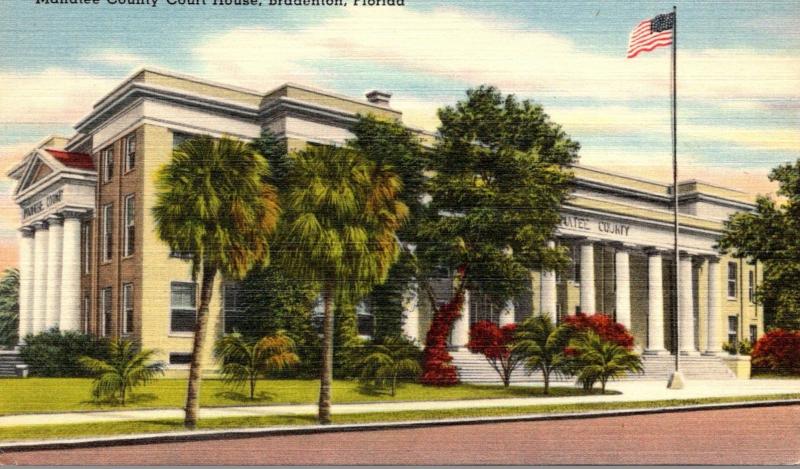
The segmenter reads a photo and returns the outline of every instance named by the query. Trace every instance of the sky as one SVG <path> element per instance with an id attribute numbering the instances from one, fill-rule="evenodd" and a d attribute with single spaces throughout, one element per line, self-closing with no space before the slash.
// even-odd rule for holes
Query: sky
<path id="1" fill-rule="evenodd" d="M 50 134 L 72 135 L 72 125 L 89 112 L 91 105 L 139 67 L 151 66 L 264 91 L 290 81 L 357 97 L 375 88 L 392 92 L 392 106 L 404 112 L 404 123 L 433 131 L 437 128 L 436 109 L 462 99 L 467 88 L 488 84 L 542 104 L 552 119 L 581 144 L 580 163 L 665 182 L 671 180 L 669 47 L 625 59 L 629 32 L 641 21 L 677 7 L 679 178 L 702 180 L 754 193 L 773 193 L 776 187 L 766 178 L 771 167 L 800 158 L 800 1 L 693 1 L 405 0 L 405 7 L 266 7 L 172 6 L 160 0 L 157 7 L 128 5 L 37 5 L 34 0 L 0 0 L 0 172 L 0 269 L 16 264 L 19 211 L 11 199 L 15 182 L 4 174 L 41 139 Z"/>

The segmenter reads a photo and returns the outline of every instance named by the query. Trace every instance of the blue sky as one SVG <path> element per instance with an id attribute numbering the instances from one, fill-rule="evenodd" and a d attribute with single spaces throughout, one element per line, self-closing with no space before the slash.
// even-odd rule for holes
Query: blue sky
<path id="1" fill-rule="evenodd" d="M 89 111 L 91 104 L 138 67 L 149 65 L 266 91 L 289 80 L 359 97 L 373 88 L 394 92 L 392 102 L 409 124 L 434 129 L 436 108 L 459 99 L 467 87 L 488 83 L 540 103 L 582 146 L 582 163 L 663 180 L 669 176 L 669 51 L 663 48 L 628 61 L 624 57 L 629 33 L 639 21 L 672 9 L 673 1 L 463 1 L 406 0 L 406 7 L 275 7 L 237 8 L 170 6 L 161 0 L 158 7 L 109 5 L 89 6 L 34 5 L 34 0 L 3 0 L 0 4 L 0 110 L 0 168 L 4 173 L 30 146 L 48 134 L 70 134 L 72 124 Z M 773 189 L 765 177 L 770 167 L 800 156 L 800 2 L 788 1 L 679 1 L 678 6 L 679 135 L 682 178 L 699 178 L 759 193 Z M 0 247 L 12 242 L 18 214 L 9 198 L 12 182 L 0 177 Z"/>

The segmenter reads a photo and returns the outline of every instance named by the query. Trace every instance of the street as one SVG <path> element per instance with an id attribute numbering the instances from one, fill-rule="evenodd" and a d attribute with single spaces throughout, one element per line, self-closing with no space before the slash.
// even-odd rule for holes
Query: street
<path id="1" fill-rule="evenodd" d="M 154 464 L 193 465 L 389 464 L 746 464 L 796 464 L 800 462 L 800 406 L 769 407 L 668 413 L 635 416 L 551 421 L 484 424 L 408 429 L 288 436 L 259 437 L 243 439 L 27 452 L 0 454 L 0 464 L 68 465 L 150 465 Z"/>

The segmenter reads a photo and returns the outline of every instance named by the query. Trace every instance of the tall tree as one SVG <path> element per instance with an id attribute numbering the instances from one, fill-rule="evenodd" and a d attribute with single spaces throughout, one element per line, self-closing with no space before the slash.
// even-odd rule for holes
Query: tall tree
<path id="1" fill-rule="evenodd" d="M 172 160 L 161 169 L 157 176 L 157 195 L 153 211 L 157 235 L 175 251 L 191 254 L 191 269 L 193 278 L 201 276 L 199 309 L 196 322 L 187 390 L 184 425 L 191 430 L 196 427 L 200 393 L 202 359 L 209 307 L 217 274 L 222 273 L 226 278 L 241 279 L 254 265 L 266 265 L 269 261 L 269 239 L 277 223 L 279 210 L 276 190 L 264 181 L 269 174 L 267 161 L 255 148 L 244 142 L 227 138 L 217 139 L 204 136 L 188 140 L 173 151 Z"/>
<path id="2" fill-rule="evenodd" d="M 417 251 L 424 272 L 433 272 L 444 266 L 459 276 L 450 301 L 434 315 L 447 314 L 449 319 L 440 332 L 447 334 L 454 318 L 450 310 L 459 305 L 465 288 L 483 292 L 499 305 L 522 291 L 532 269 L 560 267 L 567 259 L 563 250 L 546 247 L 560 220 L 559 208 L 569 194 L 572 176 L 567 167 L 576 161 L 579 144 L 571 140 L 545 113 L 542 107 L 529 101 L 519 101 L 512 95 L 503 96 L 495 87 L 483 86 L 467 91 L 467 99 L 439 110 L 440 138 L 432 154 L 431 164 L 432 174 L 425 187 L 431 199 L 419 224 Z M 426 348 L 441 347 L 441 340 L 429 335 Z M 435 362 L 447 367 L 447 356 L 437 350 Z M 436 304 L 432 288 L 426 288 L 432 304 Z"/>
<path id="3" fill-rule="evenodd" d="M 0 284 L 0 345 L 10 347 L 16 345 L 18 341 L 19 307 L 19 270 L 15 268 L 9 268 L 4 271 Z"/>
<path id="4" fill-rule="evenodd" d="M 425 178 L 424 171 L 427 165 L 428 157 L 418 138 L 407 128 L 398 122 L 383 120 L 369 115 L 360 117 L 350 130 L 356 136 L 349 144 L 374 163 L 376 171 L 390 170 L 398 174 L 404 183 L 398 197 L 409 209 L 409 220 L 397 231 L 400 240 L 413 244 L 416 234 L 417 222 L 424 207 L 423 198 L 425 187 Z M 400 335 L 403 316 L 403 295 L 408 289 L 413 288 L 412 284 L 416 277 L 414 259 L 409 249 L 404 249 L 390 270 L 386 282 L 376 286 L 370 294 L 371 311 L 375 318 L 375 328 L 373 338 L 379 341 L 383 339 Z"/>
<path id="5" fill-rule="evenodd" d="M 740 212 L 733 215 L 726 223 L 725 231 L 718 244 L 723 252 L 730 252 L 736 257 L 753 259 L 764 263 L 764 277 L 762 285 L 757 289 L 757 298 L 774 309 L 769 316 L 765 316 L 765 322 L 769 328 L 780 328 L 790 330 L 800 330 L 800 246 L 800 158 L 795 163 L 781 165 L 773 169 L 769 176 L 769 180 L 779 182 L 779 189 L 777 193 L 783 200 L 777 201 L 765 196 L 758 196 L 756 203 L 756 210 L 752 212 Z"/>
<path id="6" fill-rule="evenodd" d="M 352 148 L 336 148 L 324 146 L 310 148 L 291 155 L 288 173 L 288 189 L 281 199 L 284 212 L 280 228 L 278 258 L 285 271 L 294 278 L 317 283 L 321 286 L 324 309 L 322 359 L 318 418 L 321 424 L 330 424 L 331 391 L 333 359 L 334 319 L 333 306 L 336 301 L 352 304 L 367 294 L 375 285 L 384 281 L 399 251 L 396 232 L 407 217 L 408 208 L 397 198 L 403 184 L 395 172 L 377 171 L 373 163 Z"/>

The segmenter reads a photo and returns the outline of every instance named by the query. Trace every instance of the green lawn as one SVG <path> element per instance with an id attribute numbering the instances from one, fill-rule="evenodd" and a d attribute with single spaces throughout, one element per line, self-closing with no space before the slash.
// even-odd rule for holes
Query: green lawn
<path id="1" fill-rule="evenodd" d="M 119 405 L 93 402 L 91 398 L 91 379 L 65 378 L 35 378 L 19 379 L 0 379 L 0 415 L 32 413 L 121 409 Z M 398 388 L 396 397 L 363 389 L 354 381 L 336 380 L 333 385 L 333 403 L 346 403 L 388 401 L 450 400 L 542 396 L 542 387 L 516 387 L 460 385 L 440 388 L 423 386 L 416 384 L 404 384 Z M 315 380 L 278 380 L 260 381 L 257 387 L 256 399 L 252 400 L 240 390 L 225 385 L 222 381 L 209 379 L 202 382 L 201 395 L 201 407 L 286 404 L 301 404 L 316 403 L 318 399 L 319 382 Z M 186 381 L 177 379 L 162 379 L 151 382 L 148 386 L 136 388 L 126 404 L 125 409 L 167 408 L 181 408 L 185 403 Z M 551 387 L 551 396 L 581 395 L 585 393 L 581 389 L 572 387 Z"/>
<path id="2" fill-rule="evenodd" d="M 457 418 L 503 416 L 549 413 L 564 413 L 619 409 L 644 409 L 656 407 L 670 407 L 691 405 L 800 398 L 799 394 L 784 394 L 782 395 L 763 395 L 717 398 L 713 398 L 635 402 L 619 402 L 555 405 L 536 405 L 521 407 L 508 407 L 481 409 L 463 409 L 369 413 L 346 415 L 334 415 L 333 420 L 335 424 L 389 422 Z M 165 420 L 112 422 L 40 426 L 0 427 L 0 441 L 41 440 L 85 437 L 102 435 L 106 436 L 132 434 L 175 432 L 183 430 L 182 419 L 165 419 Z M 226 429 L 283 426 L 316 425 L 315 415 L 300 416 L 279 416 L 216 418 L 199 420 L 198 429 Z"/>

